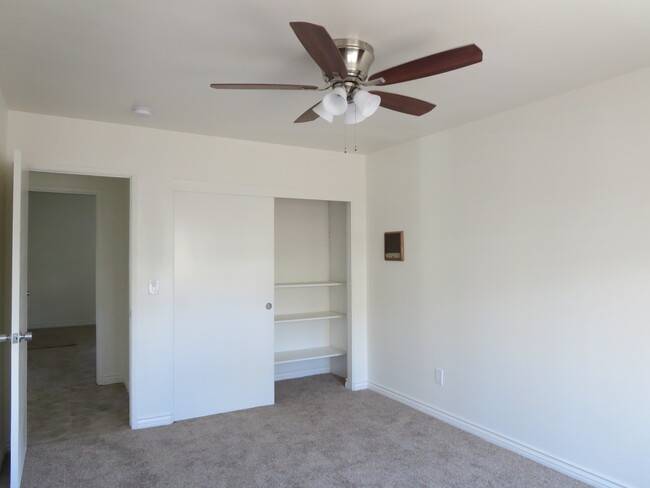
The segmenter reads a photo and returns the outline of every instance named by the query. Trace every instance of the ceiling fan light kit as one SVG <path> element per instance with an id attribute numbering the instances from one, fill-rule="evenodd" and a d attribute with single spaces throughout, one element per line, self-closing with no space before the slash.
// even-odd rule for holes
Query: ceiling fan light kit
<path id="1" fill-rule="evenodd" d="M 312 110 L 320 117 L 327 121 L 327 122 L 332 123 L 333 121 L 334 116 L 332 113 L 325 109 L 323 102 L 321 102 L 315 106 Z"/>
<path id="2" fill-rule="evenodd" d="M 356 105 L 361 112 L 364 117 L 365 118 L 369 117 L 375 113 L 379 107 L 381 102 L 381 97 L 377 95 L 358 89 L 353 96 L 353 100 Z"/>
<path id="3" fill-rule="evenodd" d="M 362 122 L 367 117 L 364 117 L 359 108 L 353 101 L 348 106 L 345 117 L 345 125 L 351 125 L 356 124 Z"/>
<path id="4" fill-rule="evenodd" d="M 349 93 L 344 86 L 337 86 L 333 91 L 326 95 L 320 104 L 316 105 L 312 110 L 322 118 L 328 122 L 332 122 L 334 116 L 346 114 L 346 124 L 350 124 L 350 120 L 349 112 L 353 110 L 356 123 L 374 114 L 379 107 L 381 102 L 380 96 L 372 94 L 359 88 L 353 87 Z"/>
<path id="5" fill-rule="evenodd" d="M 315 120 L 320 117 L 331 123 L 334 116 L 345 114 L 345 124 L 357 124 L 374 113 L 380 107 L 410 115 L 420 116 L 432 110 L 435 105 L 425 101 L 402 95 L 374 90 L 366 91 L 365 88 L 394 84 L 440 74 L 481 62 L 483 54 L 480 48 L 473 44 L 453 49 L 414 60 L 385 70 L 369 76 L 369 70 L 375 58 L 373 48 L 369 43 L 356 39 L 332 39 L 324 27 L 306 22 L 290 22 L 290 26 L 305 49 L 322 71 L 325 86 L 319 87 L 308 85 L 276 84 L 212 84 L 211 88 L 220 89 L 315 90 L 320 91 L 331 90 L 322 100 L 298 117 L 293 123 L 301 123 Z"/>
<path id="6" fill-rule="evenodd" d="M 345 88 L 341 86 L 338 86 L 323 98 L 322 105 L 325 110 L 335 116 L 337 115 L 341 115 L 346 112 L 348 101 L 347 102 L 348 95 Z"/>

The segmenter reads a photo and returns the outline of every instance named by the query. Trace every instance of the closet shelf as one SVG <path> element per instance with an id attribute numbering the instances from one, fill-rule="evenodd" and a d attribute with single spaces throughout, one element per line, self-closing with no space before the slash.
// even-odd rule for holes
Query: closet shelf
<path id="1" fill-rule="evenodd" d="M 275 353 L 275 364 L 287 363 L 313 359 L 327 358 L 341 356 L 347 353 L 339 348 L 329 347 L 322 347 L 306 349 L 293 350 L 278 352 Z"/>
<path id="2" fill-rule="evenodd" d="M 300 313 L 292 314 L 287 314 L 275 315 L 275 323 L 297 322 L 319 320 L 339 318 L 345 316 L 345 314 L 340 312 L 330 311 L 323 311 L 321 312 Z"/>
<path id="3" fill-rule="evenodd" d="M 315 282 L 300 282 L 278 283 L 275 284 L 275 288 L 287 288 L 310 287 L 321 287 L 340 286 L 345 284 L 344 282 L 330 281 L 319 281 Z"/>

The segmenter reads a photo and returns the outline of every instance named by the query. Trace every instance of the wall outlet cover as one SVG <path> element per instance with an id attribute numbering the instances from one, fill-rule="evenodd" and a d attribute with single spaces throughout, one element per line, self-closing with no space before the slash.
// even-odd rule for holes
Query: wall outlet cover
<path id="1" fill-rule="evenodd" d="M 444 384 L 444 370 L 437 368 L 435 370 L 435 381 L 437 385 L 443 386 Z"/>

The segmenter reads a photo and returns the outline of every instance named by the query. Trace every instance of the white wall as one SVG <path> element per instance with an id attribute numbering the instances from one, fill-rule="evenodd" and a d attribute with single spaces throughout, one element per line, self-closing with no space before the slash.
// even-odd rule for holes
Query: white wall
<path id="1" fill-rule="evenodd" d="M 10 260 L 10 216 L 8 206 L 10 195 L 10 182 L 11 172 L 9 164 L 7 145 L 7 133 L 8 113 L 1 87 L 0 88 L 0 334 L 9 333 L 10 276 L 8 272 Z M 0 460 L 4 455 L 8 442 L 9 424 L 9 345 L 0 345 L 2 351 L 0 359 Z"/>
<path id="2" fill-rule="evenodd" d="M 371 385 L 419 407 L 487 434 L 497 433 L 506 444 L 600 486 L 650 487 L 650 421 L 650 326 L 650 68 L 370 155 L 367 161 L 368 202 L 369 374 Z M 385 262 L 382 258 L 383 231 L 405 230 L 405 262 Z M 445 386 L 434 383 L 434 368 L 444 369 Z"/>
<path id="3" fill-rule="evenodd" d="M 30 176 L 30 186 L 32 190 L 79 193 L 93 195 L 96 200 L 95 267 L 94 277 L 96 286 L 93 287 L 95 308 L 93 312 L 96 324 L 97 366 L 97 384 L 125 383 L 129 387 L 128 371 L 129 327 L 129 180 L 125 178 L 96 177 L 31 171 Z"/>
<path id="4" fill-rule="evenodd" d="M 95 324 L 95 195 L 63 193 L 41 192 L 30 191 L 29 201 L 28 282 L 30 294 L 28 308 L 28 329 Z"/>
<path id="5" fill-rule="evenodd" d="M 349 236 L 349 205 L 343 202 L 329 202 L 329 260 L 330 264 L 329 275 L 329 281 L 346 283 L 344 286 L 334 286 L 329 288 L 330 302 L 330 310 L 344 312 L 348 310 L 350 282 L 349 271 L 350 267 L 348 234 Z M 349 316 L 330 320 L 330 345 L 341 350 L 349 350 L 351 341 Z M 347 377 L 347 373 L 351 359 L 348 355 L 343 357 L 334 357 L 330 359 L 331 372 L 341 377 Z"/>
<path id="6" fill-rule="evenodd" d="M 275 267 L 275 283 L 319 281 L 328 281 L 330 270 L 329 247 L 329 205 L 328 201 L 288 199 L 275 199 L 275 247 L 274 251 Z M 314 309 L 308 304 L 304 304 L 305 309 L 295 309 L 275 310 L 278 314 L 307 312 Z M 321 306 L 329 306 L 329 299 L 325 296 L 326 302 Z"/>
<path id="7" fill-rule="evenodd" d="M 354 264 L 353 314 L 355 343 L 353 388 L 365 387 L 367 375 L 366 365 L 365 198 L 365 158 L 338 153 L 210 137 L 9 111 L 8 147 L 23 150 L 23 160 L 35 169 L 53 169 L 94 174 L 132 176 L 132 274 L 131 382 L 132 426 L 137 427 L 167 423 L 172 419 L 173 243 L 173 190 L 215 191 L 297 198 L 315 198 L 352 201 L 352 257 Z M 160 295 L 148 295 L 148 279 L 160 279 Z"/>

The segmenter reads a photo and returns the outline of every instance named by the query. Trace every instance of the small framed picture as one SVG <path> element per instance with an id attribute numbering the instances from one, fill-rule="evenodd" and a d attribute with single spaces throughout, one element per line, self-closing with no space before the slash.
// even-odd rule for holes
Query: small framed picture
<path id="1" fill-rule="evenodd" d="M 385 232 L 384 237 L 384 257 L 386 261 L 404 261 L 404 231 L 396 231 L 394 232 Z"/>

